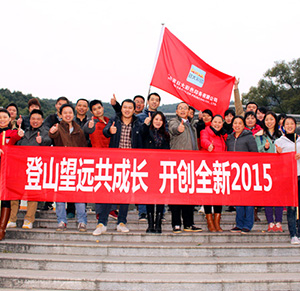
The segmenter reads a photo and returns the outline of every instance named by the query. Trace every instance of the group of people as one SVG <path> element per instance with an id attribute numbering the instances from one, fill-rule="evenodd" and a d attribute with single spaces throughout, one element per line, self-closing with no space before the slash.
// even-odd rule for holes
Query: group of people
<path id="1" fill-rule="evenodd" d="M 234 90 L 236 110 L 227 109 L 223 115 L 213 115 L 212 111 L 208 109 L 199 112 L 198 117 L 194 116 L 196 110 L 183 101 L 176 106 L 176 116 L 168 121 L 163 113 L 157 110 L 161 101 L 160 95 L 156 93 L 150 93 L 146 100 L 140 94 L 131 99 L 125 99 L 120 105 L 114 95 L 111 100 L 111 104 L 116 112 L 114 117 L 108 119 L 104 114 L 104 108 L 101 100 L 93 100 L 79 99 L 74 108 L 66 97 L 59 97 L 56 102 L 56 113 L 48 116 L 45 120 L 38 99 L 34 98 L 28 102 L 29 116 L 18 116 L 18 109 L 16 104 L 11 103 L 5 108 L 0 108 L 0 138 L 5 144 L 14 145 L 79 147 L 120 148 L 167 149 L 182 150 L 200 150 L 208 153 L 229 151 L 248 152 L 280 153 L 296 151 L 295 157 L 298 167 L 298 181 L 300 181 L 300 140 L 296 132 L 296 121 L 293 117 L 279 116 L 263 107 L 258 107 L 255 102 L 249 102 L 244 113 L 240 98 L 238 88 L 239 80 L 236 80 Z M 95 207 L 98 223 L 92 235 L 100 235 L 106 232 L 109 215 L 117 219 L 117 232 L 129 232 L 127 225 L 128 204 L 120 204 L 117 212 L 117 205 L 96 203 Z M 67 218 L 73 218 L 76 212 L 78 223 L 78 230 L 84 232 L 87 228 L 86 203 L 68 203 L 56 202 L 56 212 L 58 225 L 57 231 L 67 230 Z M 186 232 L 199 232 L 203 230 L 194 224 L 194 205 L 169 205 L 172 215 L 172 228 L 174 233 Z M 147 219 L 148 223 L 147 233 L 161 233 L 165 205 L 138 205 L 139 215 L 140 220 Z M 16 227 L 17 215 L 20 201 L 1 201 L 0 240 L 4 238 L 6 228 Z M 245 234 L 251 231 L 256 216 L 255 207 L 251 206 L 236 206 L 236 225 L 230 232 L 240 232 Z M 222 205 L 205 205 L 204 209 L 209 232 L 222 232 L 221 219 Z M 265 207 L 265 213 L 268 223 L 268 232 L 282 232 L 282 225 L 283 207 L 275 207 L 275 218 L 273 214 L 273 207 Z M 299 244 L 300 224 L 296 225 L 296 207 L 287 207 L 287 213 L 288 225 L 292 244 Z M 28 201 L 26 214 L 22 228 L 32 229 L 38 202 Z M 92 115 L 90 119 L 87 114 L 89 110 Z M 46 210 L 51 204 L 45 203 Z"/>

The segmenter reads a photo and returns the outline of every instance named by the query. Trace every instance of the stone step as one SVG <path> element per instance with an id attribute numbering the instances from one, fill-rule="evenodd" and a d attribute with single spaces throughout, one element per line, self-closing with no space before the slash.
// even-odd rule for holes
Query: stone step
<path id="1" fill-rule="evenodd" d="M 271 273 L 298 272 L 300 268 L 300 258 L 295 256 L 285 257 L 216 257 L 178 257 L 175 255 L 171 257 L 135 257 L 124 256 L 120 257 L 106 256 L 87 256 L 65 255 L 54 255 L 50 254 L 44 255 L 38 254 L 0 253 L 0 269 L 44 270 L 51 271 L 93 272 L 110 273 L 211 273 Z"/>
<path id="2" fill-rule="evenodd" d="M 33 225 L 34 228 L 42 228 L 57 229 L 57 221 L 55 218 L 47 219 L 41 218 L 37 218 Z M 148 224 L 147 222 L 140 222 L 136 220 L 132 221 L 128 221 L 127 226 L 130 230 L 135 231 L 139 231 L 143 232 L 147 230 Z M 265 222 L 255 222 L 253 228 L 253 230 L 267 231 L 269 225 Z M 221 221 L 221 227 L 225 230 L 229 230 L 235 226 L 234 220 L 230 221 Z M 87 227 L 88 230 L 92 231 L 96 228 L 97 224 L 96 218 L 93 220 L 88 220 Z M 172 231 L 172 226 L 170 221 L 166 221 L 162 223 L 162 231 Z M 67 225 L 68 229 L 77 229 L 77 223 L 76 219 L 69 219 Z M 107 226 L 108 230 L 112 230 L 116 229 L 117 220 L 111 218 Z M 204 230 L 207 230 L 207 225 L 205 220 L 203 221 L 196 221 L 196 225 Z M 21 228 L 24 220 L 20 217 L 17 221 L 17 228 Z M 286 221 L 283 221 L 282 225 L 283 231 L 288 231 L 288 226 Z"/>
<path id="3" fill-rule="evenodd" d="M 39 209 L 36 213 L 36 218 L 52 219 L 56 219 L 56 215 L 55 211 L 51 210 L 47 211 L 39 211 Z M 222 221 L 235 221 L 235 212 L 225 212 L 225 210 L 222 214 Z M 128 213 L 127 220 L 130 221 L 138 221 L 139 216 L 137 211 L 129 211 Z M 195 222 L 200 221 L 204 221 L 205 219 L 205 214 L 196 212 L 194 212 L 194 218 Z M 88 220 L 95 220 L 96 222 L 96 215 L 94 211 L 88 211 L 87 214 L 88 216 Z M 258 213 L 258 215 L 262 222 L 266 222 L 266 218 L 264 212 L 264 211 Z M 167 211 L 165 214 L 165 217 L 167 221 L 171 221 L 171 212 Z M 26 212 L 24 210 L 20 210 L 18 213 L 18 217 L 23 218 Z M 284 212 L 284 220 L 286 220 L 286 212 Z"/>
<path id="4" fill-rule="evenodd" d="M 81 272 L 81 273 L 69 271 L 62 272 L 58 271 L 32 270 L 19 270 L 13 273 L 11 269 L 0 269 L 0 286 L 7 288 L 17 288 L 22 287 L 23 290 L 30 289 L 34 289 L 43 290 L 47 289 L 56 290 L 119 290 L 145 290 L 149 291 L 156 290 L 168 290 L 180 291 L 185 290 L 228 291 L 237 290 L 300 290 L 299 272 L 291 273 L 265 273 L 261 274 L 257 273 L 240 275 L 223 273 L 201 274 L 164 273 L 165 274 L 139 273 L 135 274 L 125 273 L 110 273 L 88 272 Z"/>
<path id="5" fill-rule="evenodd" d="M 189 242 L 179 243 L 169 242 L 171 243 L 163 242 L 158 243 L 150 242 L 127 242 L 129 243 L 114 241 L 106 242 L 98 241 L 70 241 L 63 243 L 60 241 L 46 241 L 9 239 L 0 242 L 0 252 L 9 253 L 49 254 L 68 255 L 99 256 L 132 256 L 149 257 L 153 256 L 160 257 L 171 257 L 175 256 L 180 257 L 248 257 L 249 255 L 254 257 L 265 256 L 273 257 L 300 256 L 300 246 L 293 246 L 289 243 L 209 243 L 193 243 Z"/>
<path id="6" fill-rule="evenodd" d="M 41 241 L 46 241 L 53 240 L 63 242 L 76 241 L 83 242 L 85 241 L 94 242 L 98 240 L 102 243 L 106 242 L 133 243 L 137 242 L 142 243 L 192 243 L 196 244 L 203 243 L 241 243 L 245 244 L 254 243 L 286 243 L 290 241 L 289 235 L 287 232 L 283 233 L 270 233 L 258 231 L 253 231 L 247 234 L 233 233 L 226 231 L 217 234 L 205 231 L 196 233 L 187 232 L 183 232 L 179 234 L 175 234 L 170 231 L 166 231 L 161 234 L 148 234 L 144 232 L 136 231 L 131 231 L 128 233 L 120 233 L 115 230 L 106 232 L 106 233 L 99 236 L 93 236 L 92 231 L 82 232 L 75 230 L 67 230 L 62 232 L 58 232 L 53 229 L 36 229 L 28 230 L 16 228 L 14 229 L 8 229 L 6 233 L 6 239 L 19 239 Z"/>

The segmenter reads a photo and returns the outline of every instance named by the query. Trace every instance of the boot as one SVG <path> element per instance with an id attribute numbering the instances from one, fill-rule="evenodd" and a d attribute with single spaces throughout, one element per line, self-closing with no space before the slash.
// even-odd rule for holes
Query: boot
<path id="1" fill-rule="evenodd" d="M 162 233 L 162 227 L 161 229 L 162 219 L 162 213 L 160 212 L 159 211 L 156 215 L 155 228 L 155 232 L 158 233 Z"/>
<path id="2" fill-rule="evenodd" d="M 207 226 L 209 231 L 212 232 L 216 232 L 216 230 L 213 220 L 212 214 L 206 214 Z"/>
<path id="3" fill-rule="evenodd" d="M 148 227 L 146 231 L 146 233 L 155 233 L 154 224 L 154 216 L 152 212 L 148 212 L 147 214 L 148 222 Z"/>
<path id="4" fill-rule="evenodd" d="M 260 217 L 259 219 L 257 212 L 258 214 L 258 210 L 256 206 L 254 209 L 254 220 L 255 222 L 259 222 L 260 221 Z"/>
<path id="5" fill-rule="evenodd" d="M 217 232 L 223 232 L 222 228 L 220 227 L 221 213 L 215 213 L 214 216 L 214 225 Z"/>
<path id="6" fill-rule="evenodd" d="M 0 241 L 5 237 L 5 233 L 7 224 L 10 216 L 10 210 L 11 212 L 10 208 L 6 208 L 2 207 L 1 209 L 0 226 Z"/>

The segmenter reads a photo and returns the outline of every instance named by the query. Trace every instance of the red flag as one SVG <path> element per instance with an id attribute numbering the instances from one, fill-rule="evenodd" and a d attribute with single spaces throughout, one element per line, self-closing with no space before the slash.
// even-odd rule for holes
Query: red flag
<path id="1" fill-rule="evenodd" d="M 177 38 L 165 27 L 162 43 L 150 86 L 151 85 L 163 90 L 177 97 L 198 110 L 210 109 L 215 114 L 219 114 L 223 115 L 228 108 L 235 78 L 219 71 L 209 65 L 202 60 Z"/>

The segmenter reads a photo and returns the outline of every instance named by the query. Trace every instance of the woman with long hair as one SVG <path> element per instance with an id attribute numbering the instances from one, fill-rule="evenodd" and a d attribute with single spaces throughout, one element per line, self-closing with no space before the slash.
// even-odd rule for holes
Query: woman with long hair
<path id="1" fill-rule="evenodd" d="M 281 138 L 281 133 L 279 130 L 278 124 L 277 117 L 275 113 L 269 110 L 266 114 L 262 122 L 263 134 L 256 135 L 256 142 L 258 147 L 258 151 L 264 153 L 275 153 L 277 152 L 275 144 L 276 139 Z M 283 232 L 282 225 L 283 207 L 275 207 L 275 221 L 273 215 L 273 207 L 265 206 L 265 212 L 266 218 L 268 222 L 268 232 Z"/>
<path id="2" fill-rule="evenodd" d="M 285 134 L 275 141 L 275 145 L 278 153 L 296 152 L 295 157 L 297 161 L 298 190 L 298 202 L 300 197 L 300 138 L 295 132 L 297 123 L 293 117 L 286 117 L 283 122 L 283 126 L 285 131 Z M 300 238 L 299 240 L 300 232 L 300 224 L 298 219 L 298 226 L 296 227 L 297 214 L 296 212 L 300 210 L 295 207 L 287 206 L 287 215 L 288 227 L 290 235 L 291 240 L 291 244 L 296 245 L 300 245 Z"/>
<path id="3" fill-rule="evenodd" d="M 228 151 L 249 152 L 257 152 L 257 145 L 250 130 L 245 129 L 246 124 L 244 118 L 241 116 L 235 116 L 233 119 L 233 128 L 234 132 L 228 136 L 226 143 Z M 254 222 L 254 206 L 236 206 L 236 226 L 230 232 L 240 232 L 246 234 L 250 232 L 253 226 Z"/>
<path id="4" fill-rule="evenodd" d="M 145 119 L 142 130 L 143 142 L 143 148 L 148 149 L 170 149 L 170 137 L 166 129 L 166 119 L 163 113 L 158 111 L 153 114 L 152 118 L 150 115 Z M 150 204 L 146 205 L 147 211 L 148 227 L 146 231 L 148 233 L 161 233 L 162 229 L 161 227 L 164 208 L 164 205 L 156 205 Z M 156 215 L 154 219 L 154 210 L 156 206 Z"/>

